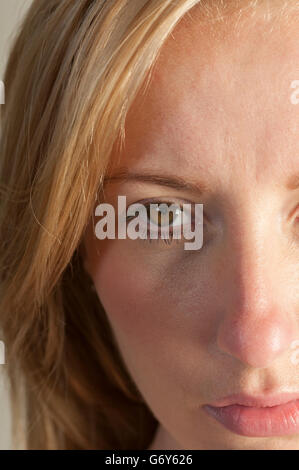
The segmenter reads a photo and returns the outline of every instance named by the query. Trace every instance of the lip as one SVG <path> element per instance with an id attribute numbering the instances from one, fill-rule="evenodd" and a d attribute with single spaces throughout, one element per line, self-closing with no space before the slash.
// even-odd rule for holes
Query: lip
<path id="1" fill-rule="evenodd" d="M 214 418 L 227 429 L 237 434 L 250 437 L 260 437 L 281 436 L 299 433 L 299 393 L 280 393 L 282 394 L 252 396 L 245 394 L 234 394 L 202 407 L 206 413 Z"/>

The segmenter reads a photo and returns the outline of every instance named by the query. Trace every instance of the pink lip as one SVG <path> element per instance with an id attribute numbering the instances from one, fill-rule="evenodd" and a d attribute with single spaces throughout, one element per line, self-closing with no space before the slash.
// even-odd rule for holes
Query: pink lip
<path id="1" fill-rule="evenodd" d="M 208 405 L 203 406 L 204 411 L 214 418 L 229 430 L 239 435 L 255 437 L 261 437 L 280 436 L 299 433 L 299 393 L 285 393 L 283 394 L 262 396 L 236 395 L 232 395 Z"/>

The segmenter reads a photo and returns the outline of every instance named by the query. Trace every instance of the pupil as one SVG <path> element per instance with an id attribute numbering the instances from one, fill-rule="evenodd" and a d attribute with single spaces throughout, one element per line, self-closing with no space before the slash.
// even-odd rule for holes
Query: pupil
<path id="1" fill-rule="evenodd" d="M 149 206 L 147 211 L 148 215 L 148 219 L 150 220 L 157 219 L 153 221 L 160 227 L 163 226 L 163 220 L 165 216 L 164 224 L 169 221 L 169 225 L 173 224 L 174 219 L 174 215 L 172 211 L 169 213 L 167 208 L 163 207 L 159 209 L 160 208 L 156 208 L 155 212 L 151 214 L 151 210 Z M 170 203 L 168 203 L 168 208 L 170 205 Z"/>

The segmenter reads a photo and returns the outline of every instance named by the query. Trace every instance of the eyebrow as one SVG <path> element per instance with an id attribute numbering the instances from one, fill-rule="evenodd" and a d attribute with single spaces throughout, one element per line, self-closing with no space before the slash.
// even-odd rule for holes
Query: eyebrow
<path id="1" fill-rule="evenodd" d="M 107 184 L 120 181 L 128 181 L 143 182 L 171 188 L 178 190 L 190 191 L 199 195 L 206 193 L 212 193 L 213 189 L 208 185 L 202 182 L 188 181 L 178 176 L 172 175 L 163 175 L 146 172 L 142 173 L 134 172 L 130 172 L 126 169 L 123 169 L 112 175 L 108 176 L 104 179 L 104 187 Z M 286 186 L 287 190 L 295 190 L 299 188 L 299 174 L 294 174 L 288 179 Z"/>
<path id="2" fill-rule="evenodd" d="M 147 172 L 142 173 L 134 172 L 130 172 L 127 170 L 121 170 L 116 173 L 112 175 L 105 178 L 104 182 L 104 186 L 107 184 L 119 181 L 128 181 L 143 182 L 171 188 L 178 190 L 190 191 L 200 195 L 206 193 L 211 193 L 212 189 L 205 183 L 192 181 L 188 181 L 178 176 L 172 175 L 163 175 L 155 174 Z"/>

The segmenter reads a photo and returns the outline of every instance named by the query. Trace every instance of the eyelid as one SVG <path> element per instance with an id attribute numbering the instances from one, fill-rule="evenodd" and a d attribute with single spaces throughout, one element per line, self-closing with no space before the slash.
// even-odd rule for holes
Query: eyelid
<path id="1" fill-rule="evenodd" d="M 193 202 L 188 200 L 176 198 L 174 196 L 173 198 L 169 197 L 162 196 L 160 197 L 148 198 L 136 201 L 133 204 L 142 204 L 144 205 L 152 203 L 155 204 L 165 203 L 172 204 L 176 204 L 176 203 L 182 206 L 184 204 L 196 204 Z M 128 204 L 127 208 L 131 205 L 133 205 L 131 204 Z"/>
<path id="2" fill-rule="evenodd" d="M 181 210 L 183 210 L 183 204 L 189 204 L 194 205 L 195 203 L 191 201 L 186 201 L 188 200 L 173 198 L 161 197 L 157 197 L 155 198 L 148 198 L 141 200 L 139 200 L 131 204 L 128 204 L 126 208 L 126 214 L 129 207 L 134 204 L 141 204 L 147 207 L 151 204 L 157 204 L 159 205 L 165 203 L 163 204 L 168 204 L 170 205 L 175 204 L 179 206 L 180 206 Z"/>
<path id="3" fill-rule="evenodd" d="M 182 210 L 183 210 L 183 204 L 189 204 L 194 205 L 200 202 L 189 201 L 191 200 L 182 199 L 174 197 L 161 196 L 161 197 L 146 198 L 141 200 L 135 201 L 134 202 L 127 205 L 126 210 L 126 214 L 129 207 L 134 204 L 142 204 L 145 206 L 151 204 L 149 203 L 156 204 L 165 203 L 172 204 L 176 204 L 180 205 Z M 210 225 L 211 225 L 210 219 L 209 218 L 205 212 L 204 207 L 206 205 L 203 205 L 203 217 L 206 222 Z"/>

